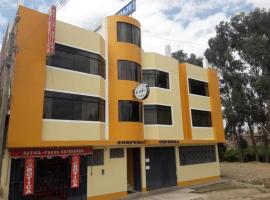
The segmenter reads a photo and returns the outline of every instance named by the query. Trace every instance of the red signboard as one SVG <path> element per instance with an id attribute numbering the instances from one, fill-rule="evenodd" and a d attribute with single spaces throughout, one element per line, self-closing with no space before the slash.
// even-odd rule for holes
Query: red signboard
<path id="1" fill-rule="evenodd" d="M 23 194 L 26 195 L 30 195 L 34 194 L 34 165 L 35 159 L 32 157 L 28 157 L 30 158 L 26 158 L 25 161 L 24 178 L 24 189 Z"/>
<path id="2" fill-rule="evenodd" d="M 80 179 L 80 156 L 78 155 L 74 155 L 72 156 L 71 171 L 71 188 L 77 188 L 79 187 Z"/>
<path id="3" fill-rule="evenodd" d="M 83 155 L 92 154 L 92 148 L 90 147 L 76 147 L 72 148 L 54 148 L 48 149 L 50 148 L 38 149 L 33 148 L 31 149 L 10 149 L 9 151 L 12 158 L 32 157 L 49 157 L 60 156 L 79 155 Z"/>
<path id="4" fill-rule="evenodd" d="M 47 55 L 49 56 L 54 54 L 55 52 L 55 35 L 56 19 L 56 6 L 52 5 L 54 6 L 51 6 L 48 17 L 49 18 L 48 21 L 48 34 L 47 51 Z"/>

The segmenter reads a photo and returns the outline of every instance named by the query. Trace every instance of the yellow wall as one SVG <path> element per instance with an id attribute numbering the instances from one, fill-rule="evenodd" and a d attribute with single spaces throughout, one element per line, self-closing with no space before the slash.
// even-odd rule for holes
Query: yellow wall
<path id="1" fill-rule="evenodd" d="M 192 127 L 192 139 L 195 140 L 215 140 L 214 131 L 213 133 L 213 128 L 211 127 Z"/>
<path id="2" fill-rule="evenodd" d="M 8 150 L 6 148 L 3 153 L 2 165 L 1 180 L 1 184 L 2 196 L 0 196 L 4 199 L 8 199 L 9 188 L 10 176 L 11 159 L 9 156 Z"/>
<path id="3" fill-rule="evenodd" d="M 201 179 L 209 177 L 219 177 L 220 175 L 220 169 L 218 156 L 217 147 L 216 149 L 216 162 L 200 164 L 188 165 L 181 166 L 177 168 L 178 170 L 177 175 L 178 173 L 177 181 L 180 182 L 180 186 L 182 181 L 183 182 Z"/>
<path id="4" fill-rule="evenodd" d="M 104 165 L 102 166 L 96 166 L 88 167 L 87 171 L 88 175 L 87 180 L 87 196 L 91 198 L 92 197 L 94 197 L 112 193 L 125 192 L 127 191 L 127 170 L 126 149 L 125 152 L 125 157 L 123 158 L 116 158 L 110 159 L 110 148 L 106 146 L 104 153 Z M 101 170 L 104 169 L 105 171 L 105 175 L 101 175 Z M 99 199 L 98 197 L 95 199 Z"/>
<path id="5" fill-rule="evenodd" d="M 138 83 L 134 81 L 126 80 L 118 80 L 118 60 L 127 60 L 135 62 L 141 65 L 141 48 L 133 44 L 124 42 L 117 42 L 117 21 L 125 22 L 134 25 L 140 28 L 140 25 L 138 21 L 131 17 L 115 15 L 116 16 L 110 16 L 107 18 L 108 26 L 108 57 L 109 83 L 108 81 L 109 87 L 109 138 L 112 140 L 143 140 L 143 123 L 139 122 L 119 122 L 118 117 L 118 100 L 130 100 L 137 101 L 133 95 L 133 91 Z"/>
<path id="6" fill-rule="evenodd" d="M 95 53 L 101 54 L 104 58 L 105 56 L 105 43 L 102 37 L 98 34 L 94 32 L 74 26 L 74 25 L 69 24 L 59 21 L 57 21 L 56 26 L 56 33 L 55 38 L 56 42 L 60 43 L 61 44 L 71 46 L 77 48 Z"/>
<path id="7" fill-rule="evenodd" d="M 105 80 L 99 76 L 97 76 L 85 73 L 76 72 L 74 71 L 64 70 L 60 68 L 47 66 L 46 69 L 46 89 L 52 90 L 65 91 L 71 92 L 76 94 L 77 93 L 84 95 L 83 94 L 91 96 L 98 96 L 104 98 L 105 98 Z"/>
<path id="8" fill-rule="evenodd" d="M 48 120 L 44 119 L 43 121 L 42 136 L 42 140 L 45 141 L 51 141 L 49 140 L 58 141 L 72 141 L 77 140 L 75 141 L 86 140 L 100 140 L 104 139 L 105 135 L 104 130 L 104 126 L 105 126 L 103 122 L 93 122 L 83 121 L 61 120 Z"/>
<path id="9" fill-rule="evenodd" d="M 144 101 L 144 105 L 150 104 L 154 104 L 167 105 L 171 106 L 172 112 L 172 117 L 173 125 L 145 125 L 144 127 L 145 139 L 169 140 L 179 140 L 184 138 L 183 133 L 182 116 L 178 113 L 182 113 L 181 105 L 179 83 L 179 75 L 178 64 L 177 60 L 161 55 L 154 53 L 143 53 L 142 60 L 142 69 L 155 69 L 163 71 L 170 73 L 169 74 L 170 89 L 166 89 L 153 87 L 150 87 L 150 93 L 148 98 Z"/>

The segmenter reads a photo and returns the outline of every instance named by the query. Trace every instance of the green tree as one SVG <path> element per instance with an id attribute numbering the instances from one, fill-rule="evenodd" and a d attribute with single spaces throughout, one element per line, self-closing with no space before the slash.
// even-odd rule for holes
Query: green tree
<path id="1" fill-rule="evenodd" d="M 226 121 L 226 131 L 230 130 L 239 138 L 239 131 L 243 125 L 247 124 L 251 135 L 253 151 L 258 161 L 258 153 L 254 136 L 254 125 L 261 126 L 264 131 L 264 138 L 265 150 L 268 150 L 268 144 L 267 135 L 270 129 L 270 84 L 269 80 L 270 58 L 270 12 L 263 9 L 257 9 L 249 13 L 241 13 L 231 18 L 230 22 L 221 22 L 216 28 L 216 36 L 208 40 L 209 48 L 205 51 L 205 56 L 214 67 L 219 70 L 221 79 L 221 92 L 224 109 L 224 117 Z M 265 153 L 266 161 L 268 161 L 268 154 Z"/>
<path id="2" fill-rule="evenodd" d="M 179 51 L 172 53 L 172 57 L 178 60 L 179 63 L 185 63 L 185 62 L 199 66 L 203 67 L 203 61 L 202 63 L 203 59 L 201 57 L 197 57 L 195 54 L 191 53 L 190 56 L 182 50 L 179 50 Z"/>

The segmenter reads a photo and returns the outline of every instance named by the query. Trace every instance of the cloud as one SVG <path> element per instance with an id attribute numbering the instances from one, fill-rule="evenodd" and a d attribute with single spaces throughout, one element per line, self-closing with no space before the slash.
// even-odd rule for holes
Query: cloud
<path id="1" fill-rule="evenodd" d="M 7 24 L 8 20 L 0 14 L 0 26 L 5 26 Z"/>
<path id="2" fill-rule="evenodd" d="M 152 51 L 164 54 L 166 44 L 170 44 L 173 52 L 174 51 L 181 49 L 189 53 L 194 53 L 198 55 L 203 55 L 203 53 L 207 47 L 207 43 L 209 38 L 215 35 L 215 27 L 221 20 L 227 20 L 233 15 L 242 11 L 249 11 L 257 7 L 263 7 L 270 8 L 270 0 L 191 0 L 187 1 L 183 0 L 160 0 L 156 1 L 146 0 L 137 0 L 137 10 L 132 16 L 141 22 L 142 34 L 142 48 L 146 51 Z M 130 0 L 100 0 L 96 1 L 82 0 L 71 0 L 58 12 L 57 19 L 64 21 L 86 28 L 93 30 L 101 20 L 105 16 L 114 14 L 124 5 Z"/>

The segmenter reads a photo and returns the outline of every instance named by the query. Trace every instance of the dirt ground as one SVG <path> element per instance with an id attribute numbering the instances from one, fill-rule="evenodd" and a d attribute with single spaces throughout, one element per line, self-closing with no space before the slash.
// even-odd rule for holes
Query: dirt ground
<path id="1" fill-rule="evenodd" d="M 221 175 L 224 181 L 224 182 L 211 185 L 195 188 L 194 192 L 200 194 L 204 194 L 205 196 L 195 200 L 270 200 L 270 164 L 254 162 L 249 163 L 221 163 Z"/>

